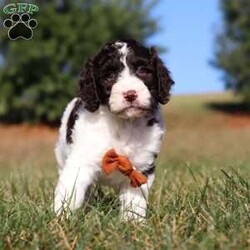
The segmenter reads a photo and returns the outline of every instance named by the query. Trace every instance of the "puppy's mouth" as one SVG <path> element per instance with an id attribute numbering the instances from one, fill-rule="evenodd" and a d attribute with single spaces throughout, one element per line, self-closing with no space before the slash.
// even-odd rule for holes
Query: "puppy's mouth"
<path id="1" fill-rule="evenodd" d="M 150 111 L 150 109 L 146 107 L 143 107 L 131 105 L 132 106 L 127 107 L 122 110 L 122 112 L 129 110 L 133 110 L 144 111 Z"/>
<path id="2" fill-rule="evenodd" d="M 150 112 L 151 110 L 150 108 L 146 107 L 138 106 L 134 105 L 130 105 L 115 113 L 119 116 L 123 118 L 136 118 L 141 117 Z"/>

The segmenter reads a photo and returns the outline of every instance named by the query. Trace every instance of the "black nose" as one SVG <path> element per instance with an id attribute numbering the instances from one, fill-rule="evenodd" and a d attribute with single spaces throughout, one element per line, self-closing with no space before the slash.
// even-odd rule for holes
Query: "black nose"
<path id="1" fill-rule="evenodd" d="M 124 93 L 123 94 L 125 99 L 129 102 L 134 102 L 132 101 L 136 100 L 137 96 L 138 96 L 135 90 L 130 90 Z"/>

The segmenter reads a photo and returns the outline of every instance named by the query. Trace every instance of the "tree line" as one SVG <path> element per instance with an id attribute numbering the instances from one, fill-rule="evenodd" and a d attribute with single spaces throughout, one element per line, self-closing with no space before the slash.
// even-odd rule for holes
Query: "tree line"
<path id="1" fill-rule="evenodd" d="M 33 14 L 32 18 L 37 20 L 38 26 L 34 31 L 34 36 L 29 41 L 21 39 L 12 42 L 8 37 L 6 28 L 0 25 L 0 53 L 4 59 L 0 66 L 0 120 L 6 122 L 34 122 L 57 123 L 67 102 L 73 97 L 77 87 L 78 73 L 86 58 L 93 54 L 107 41 L 123 38 L 133 38 L 143 43 L 158 31 L 158 22 L 151 14 L 151 10 L 157 4 L 157 0 L 72 0 L 50 1 L 44 0 L 39 2 L 39 12 Z M 244 102 L 250 106 L 250 0 L 220 0 L 224 23 L 221 32 L 216 35 L 216 47 L 214 56 L 213 65 L 223 71 L 223 79 L 226 87 L 242 95 Z M 10 17 L 1 11 L 1 21 Z"/>

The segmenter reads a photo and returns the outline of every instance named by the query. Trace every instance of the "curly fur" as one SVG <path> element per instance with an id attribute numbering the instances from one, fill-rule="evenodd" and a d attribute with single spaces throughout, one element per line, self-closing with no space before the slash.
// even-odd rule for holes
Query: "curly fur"
<path id="1" fill-rule="evenodd" d="M 164 133 L 159 104 L 168 103 L 170 96 L 170 90 L 173 83 L 168 70 L 158 56 L 154 48 L 149 49 L 133 40 L 120 40 L 106 44 L 95 57 L 88 59 L 80 74 L 79 93 L 68 105 L 63 115 L 57 144 L 55 149 L 59 172 L 59 177 L 55 193 L 54 211 L 59 214 L 69 209 L 73 211 L 81 206 L 86 195 L 86 191 L 93 183 L 106 184 L 118 190 L 121 203 L 121 217 L 126 220 L 131 219 L 141 220 L 145 217 L 149 190 L 153 182 L 155 167 L 154 162 L 160 149 L 161 140 Z M 102 158 L 109 149 L 113 149 L 119 154 L 126 156 L 130 161 L 135 169 L 145 174 L 148 178 L 148 182 L 139 188 L 132 188 L 128 179 L 118 171 L 106 176 L 101 169 Z"/>

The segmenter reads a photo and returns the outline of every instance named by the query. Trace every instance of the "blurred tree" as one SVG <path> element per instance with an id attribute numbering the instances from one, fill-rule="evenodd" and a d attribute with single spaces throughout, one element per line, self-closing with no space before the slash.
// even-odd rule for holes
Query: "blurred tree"
<path id="1" fill-rule="evenodd" d="M 250 0 L 221 0 L 221 9 L 223 13 L 224 20 L 224 24 L 223 31 L 217 35 L 216 40 L 216 44 L 215 61 L 213 64 L 224 71 L 224 80 L 227 88 L 233 89 L 238 93 L 242 94 L 246 103 L 250 104 Z"/>
<path id="2" fill-rule="evenodd" d="M 7 36 L 7 30 L 1 26 L 0 29 L 0 52 L 3 56 L 4 62 L 0 69 L 0 115 L 4 121 L 11 122 L 20 122 L 24 121 L 53 123 L 58 121 L 66 104 L 72 97 L 75 90 L 74 85 L 77 81 L 78 72 L 86 57 L 96 52 L 104 42 L 120 38 L 134 38 L 142 42 L 157 31 L 157 23 L 150 15 L 150 11 L 157 1 L 151 0 L 70 0 L 60 0 L 48 1 L 42 0 L 39 5 L 40 11 L 32 17 L 38 21 L 38 26 L 34 31 L 34 35 L 32 39 L 28 41 L 21 39 L 14 41 L 10 41 Z M 2 14 L 1 19 L 9 17 Z"/>

